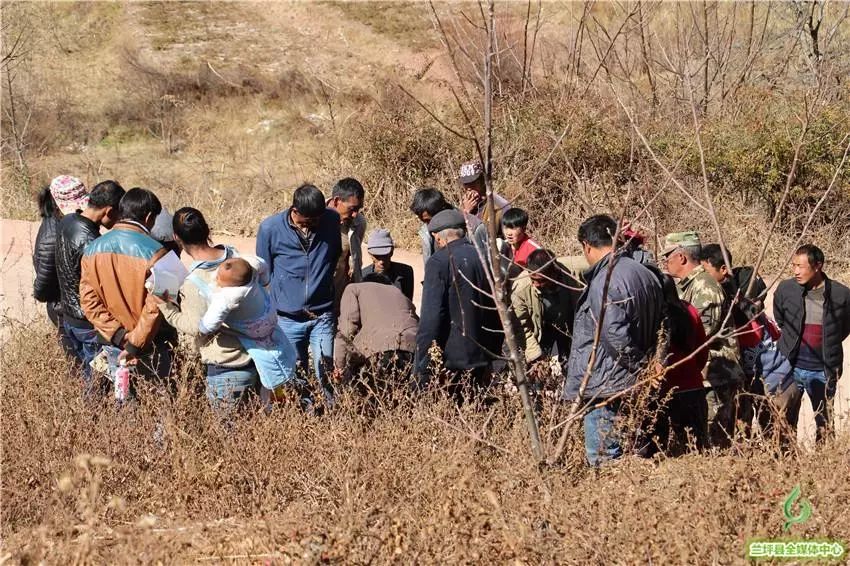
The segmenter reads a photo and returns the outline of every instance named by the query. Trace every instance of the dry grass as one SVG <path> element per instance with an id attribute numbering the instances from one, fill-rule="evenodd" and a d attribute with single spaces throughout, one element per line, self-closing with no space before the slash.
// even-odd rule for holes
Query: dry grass
<path id="1" fill-rule="evenodd" d="M 437 562 L 680 563 L 741 563 L 747 536 L 781 536 L 781 500 L 798 482 L 816 510 L 811 520 L 793 532 L 804 537 L 843 537 L 850 529 L 844 503 L 850 496 L 845 474 L 850 451 L 846 436 L 809 453 L 778 456 L 765 444 L 740 442 L 729 452 L 649 461 L 630 458 L 599 472 L 581 466 L 581 439 L 572 438 L 565 466 L 539 471 L 531 460 L 517 402 L 508 396 L 488 411 L 466 407 L 458 411 L 440 397 L 407 402 L 371 417 L 351 395 L 331 414 L 316 419 L 285 408 L 267 416 L 253 411 L 225 425 L 205 405 L 195 368 L 183 363 L 174 397 L 147 390 L 138 409 L 118 411 L 109 405 L 87 406 L 79 398 L 73 377 L 44 325 L 24 327 L 2 349 L 2 532 L 5 554 L 14 563 L 94 563 L 222 561 L 253 562 Z M 544 432 L 558 420 L 549 406 L 541 416 Z M 163 430 L 162 441 L 155 440 L 155 430 Z"/>

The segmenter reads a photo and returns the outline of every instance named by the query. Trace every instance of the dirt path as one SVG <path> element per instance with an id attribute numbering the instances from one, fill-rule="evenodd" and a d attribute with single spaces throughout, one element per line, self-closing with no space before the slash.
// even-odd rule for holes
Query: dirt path
<path id="1" fill-rule="evenodd" d="M 0 219 L 0 269 L 2 273 L 2 285 L 0 289 L 0 319 L 6 329 L 13 328 L 16 322 L 29 322 L 40 316 L 45 317 L 43 307 L 32 298 L 33 267 L 31 258 L 33 246 L 38 228 L 38 223 L 23 221 Z M 838 430 L 850 431 L 850 338 L 844 344 L 845 357 L 844 376 L 839 383 L 835 402 L 836 424 Z M 395 260 L 413 266 L 415 279 L 414 302 L 419 309 L 421 298 L 421 282 L 425 276 L 420 254 L 404 250 L 396 250 Z M 811 443 L 814 437 L 814 420 L 810 405 L 805 399 L 801 411 L 798 439 L 804 443 Z M 213 241 L 234 246 L 242 253 L 253 254 L 255 250 L 255 239 L 216 235 Z M 768 299 L 768 309 L 770 309 L 771 295 Z M 364 258 L 368 256 L 364 247 Z M 184 256 L 184 263 L 190 260 Z"/>

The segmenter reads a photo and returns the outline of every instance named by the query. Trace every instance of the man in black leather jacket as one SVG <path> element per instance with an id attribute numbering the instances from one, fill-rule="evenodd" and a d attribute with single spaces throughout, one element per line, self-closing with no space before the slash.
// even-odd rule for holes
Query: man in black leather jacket
<path id="1" fill-rule="evenodd" d="M 71 345 L 74 354 L 81 363 L 85 380 L 84 386 L 86 395 L 91 393 L 91 369 L 89 364 L 100 351 L 96 330 L 86 318 L 81 308 L 79 291 L 81 274 L 81 260 L 85 247 L 100 235 L 100 226 L 110 229 L 117 220 L 119 202 L 125 191 L 117 182 L 111 180 L 98 183 L 90 193 L 88 205 L 84 210 L 69 214 L 63 217 L 57 229 L 55 252 L 55 261 L 61 295 L 60 303 L 63 314 L 62 331 L 66 342 Z"/>
<path id="2" fill-rule="evenodd" d="M 35 276 L 33 287 L 33 296 L 39 302 L 46 303 L 46 311 L 51 322 L 57 327 L 60 343 L 66 355 L 73 356 L 73 348 L 67 341 L 62 330 L 62 315 L 60 301 L 60 291 L 55 263 L 56 234 L 59 222 L 63 216 L 85 206 L 88 197 L 85 185 L 78 179 L 69 175 L 60 175 L 52 180 L 50 184 L 42 189 L 38 196 L 39 213 L 42 219 L 35 242 L 33 257 Z"/>

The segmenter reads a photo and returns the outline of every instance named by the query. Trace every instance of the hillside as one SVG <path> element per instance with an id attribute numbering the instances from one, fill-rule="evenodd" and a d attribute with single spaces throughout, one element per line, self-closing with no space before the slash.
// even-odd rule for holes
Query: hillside
<path id="1" fill-rule="evenodd" d="M 437 124 L 432 115 L 457 132 L 466 128 L 451 91 L 458 94 L 480 137 L 480 60 L 483 44 L 477 4 L 435 4 L 439 27 L 427 3 L 83 3 L 39 4 L 11 2 L 4 5 L 6 47 L 22 36 L 5 101 L 16 95 L 26 172 L 21 171 L 14 141 L 6 137 L 2 187 L 8 217 L 34 218 L 30 194 L 59 172 L 72 172 L 90 183 L 111 176 L 125 185 L 153 188 L 171 208 L 192 202 L 210 214 L 219 230 L 250 235 L 265 214 L 286 204 L 290 190 L 305 179 L 327 188 L 337 178 L 351 174 L 366 183 L 368 216 L 393 229 L 402 242 L 413 243 L 416 220 L 406 212 L 412 190 L 427 183 L 454 194 L 453 169 L 475 153 L 474 145 Z M 815 67 L 805 33 L 807 22 L 786 6 L 666 6 L 544 3 L 538 6 L 508 3 L 497 7 L 499 49 L 494 137 L 496 188 L 532 212 L 540 239 L 564 251 L 576 251 L 571 232 L 581 217 L 598 210 L 624 211 L 658 234 L 688 226 L 713 232 L 709 219 L 674 187 L 640 142 L 617 98 L 627 107 L 663 164 L 675 171 L 681 186 L 702 201 L 702 174 L 681 66 L 690 66 L 689 89 L 699 110 L 708 179 L 720 220 L 737 256 L 753 262 L 759 241 L 777 210 L 781 220 L 776 249 L 789 245 L 837 171 L 850 131 L 846 76 L 849 65 L 847 14 L 831 4 L 825 11 Z M 843 167 L 810 228 L 838 259 L 850 256 L 850 249 L 831 219 L 847 217 L 850 178 Z M 802 125 L 808 123 L 788 201 L 778 209 Z M 777 268 L 782 255 L 771 248 L 767 261 Z"/>

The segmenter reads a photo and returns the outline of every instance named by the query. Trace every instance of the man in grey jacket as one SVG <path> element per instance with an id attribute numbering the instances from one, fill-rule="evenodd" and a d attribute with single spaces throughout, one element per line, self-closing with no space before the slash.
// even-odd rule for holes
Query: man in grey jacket
<path id="1" fill-rule="evenodd" d="M 571 352 L 563 397 L 567 400 L 580 399 L 583 404 L 596 405 L 633 386 L 655 352 L 658 332 L 663 318 L 663 295 L 661 283 L 654 273 L 633 259 L 615 254 L 614 239 L 617 226 L 614 219 L 606 215 L 596 215 L 583 222 L 578 231 L 578 237 L 590 267 L 583 275 L 588 286 L 579 298 L 576 309 Z M 617 398 L 587 412 L 584 418 L 585 449 L 588 461 L 593 467 L 623 455 L 620 436 L 614 425 L 620 408 L 621 399 Z M 593 357 L 597 324 L 601 325 L 600 339 Z"/>

